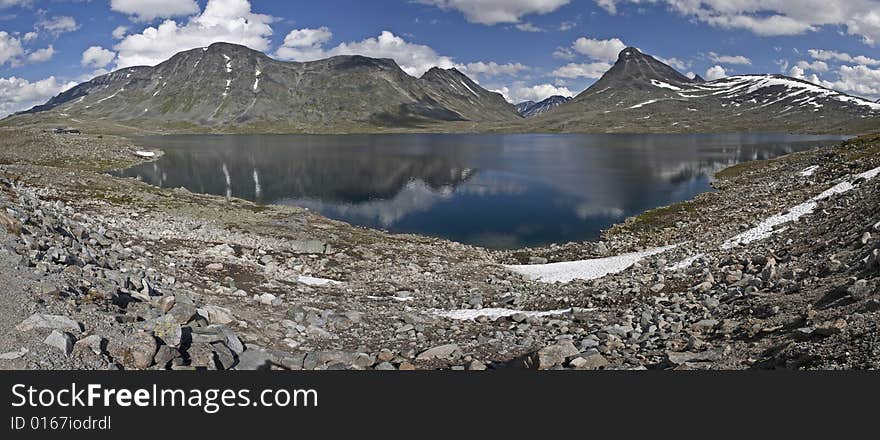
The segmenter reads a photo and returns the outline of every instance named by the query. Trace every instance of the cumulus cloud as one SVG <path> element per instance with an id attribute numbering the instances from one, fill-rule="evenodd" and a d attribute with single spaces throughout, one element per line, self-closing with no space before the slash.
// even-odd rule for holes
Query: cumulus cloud
<path id="1" fill-rule="evenodd" d="M 131 19 L 137 21 L 150 21 L 160 18 L 167 18 L 195 14 L 199 12 L 199 4 L 194 0 L 111 0 L 111 10 L 130 16 Z"/>
<path id="2" fill-rule="evenodd" d="M 744 29 L 763 36 L 794 35 L 817 30 L 824 26 L 843 26 L 848 34 L 861 36 L 865 43 L 873 45 L 880 36 L 880 3 L 876 0 L 683 0 L 595 0 L 597 4 L 612 14 L 617 14 L 619 5 L 627 3 L 644 4 L 644 3 L 665 4 L 680 14 L 717 27 L 732 29 Z"/>
<path id="3" fill-rule="evenodd" d="M 436 6 L 446 10 L 457 10 L 464 14 L 469 22 L 491 25 L 502 23 L 519 23 L 522 17 L 531 14 L 544 14 L 552 12 L 569 3 L 571 0 L 416 0 L 420 3 Z"/>
<path id="4" fill-rule="evenodd" d="M 716 63 L 726 64 L 743 65 L 751 65 L 752 61 L 748 58 L 740 55 L 736 56 L 726 55 L 720 55 L 714 52 L 710 52 L 709 55 L 711 60 Z"/>
<path id="5" fill-rule="evenodd" d="M 861 55 L 855 56 L 851 56 L 850 54 L 831 50 L 823 50 L 811 49 L 807 51 L 813 59 L 824 61 L 835 61 L 860 64 L 863 65 L 880 65 L 880 60 Z"/>
<path id="6" fill-rule="evenodd" d="M 112 32 L 112 34 L 113 38 L 119 40 L 123 39 L 128 32 L 129 28 L 126 26 L 119 25 Z"/>
<path id="7" fill-rule="evenodd" d="M 616 38 L 606 40 L 602 40 L 580 37 L 572 44 L 572 48 L 577 52 L 590 58 L 597 61 L 613 61 L 617 59 L 619 54 L 627 47 L 620 39 Z"/>
<path id="8" fill-rule="evenodd" d="M 83 52 L 81 60 L 81 65 L 84 66 L 98 68 L 103 68 L 110 64 L 116 57 L 116 53 L 100 46 L 91 46 Z"/>
<path id="9" fill-rule="evenodd" d="M 503 87 L 494 91 L 501 94 L 509 102 L 514 103 L 518 103 L 526 101 L 532 101 L 539 102 L 552 96 L 560 96 L 571 97 L 575 94 L 566 87 L 561 87 L 550 84 L 541 84 L 537 85 L 529 86 L 522 85 L 510 87 Z"/>
<path id="10" fill-rule="evenodd" d="M 514 76 L 529 69 L 528 67 L 520 63 L 513 63 L 499 64 L 495 62 L 488 62 L 488 63 L 480 61 L 481 62 L 469 63 L 464 66 L 463 70 L 468 74 L 474 76 L 478 75 L 493 76 L 499 76 L 503 75 Z"/>
<path id="11" fill-rule="evenodd" d="M 73 17 L 69 16 L 58 16 L 48 19 L 42 20 L 36 24 L 37 27 L 57 36 L 63 33 L 75 31 L 75 30 L 79 29 L 79 25 Z"/>
<path id="12" fill-rule="evenodd" d="M 429 46 L 407 42 L 402 38 L 388 31 L 382 31 L 378 37 L 365 39 L 361 41 L 344 42 L 327 50 L 324 46 L 332 35 L 325 27 L 320 29 L 300 29 L 292 31 L 285 39 L 285 44 L 275 52 L 275 57 L 284 60 L 290 60 L 303 62 L 316 60 L 339 55 L 359 55 L 377 58 L 390 58 L 395 60 L 405 72 L 413 76 L 420 76 L 433 67 L 438 67 L 446 69 L 457 66 L 451 57 L 442 56 Z"/>
<path id="13" fill-rule="evenodd" d="M 601 62 L 596 62 L 592 63 L 570 63 L 557 69 L 551 73 L 556 77 L 572 79 L 581 78 L 598 79 L 612 67 L 611 63 Z"/>
<path id="14" fill-rule="evenodd" d="M 113 48 L 118 52 L 117 69 L 137 65 L 154 65 L 166 60 L 178 52 L 200 47 L 204 47 L 216 42 L 226 42 L 244 45 L 256 50 L 267 51 L 271 43 L 269 38 L 274 33 L 270 25 L 275 19 L 271 16 L 252 12 L 251 3 L 246 0 L 209 0 L 201 13 L 188 18 L 185 23 L 169 19 L 157 26 L 148 27 L 140 33 L 126 36 Z"/>
<path id="15" fill-rule="evenodd" d="M 24 53 L 24 50 L 20 40 L 11 35 L 5 31 L 0 31 L 0 66 L 10 62 L 13 62 Z"/>
<path id="16" fill-rule="evenodd" d="M 691 64 L 685 61 L 675 57 L 671 58 L 664 58 L 659 56 L 655 56 L 655 58 L 664 63 L 676 69 L 680 70 L 684 70 L 690 67 Z"/>
<path id="17" fill-rule="evenodd" d="M 710 81 L 726 77 L 727 75 L 726 71 L 723 67 L 719 65 L 714 65 L 716 66 L 711 67 L 706 71 L 705 78 L 706 80 Z"/>
<path id="18" fill-rule="evenodd" d="M 55 52 L 53 45 L 49 45 L 48 47 L 40 49 L 34 51 L 29 53 L 26 58 L 27 62 L 32 63 L 39 63 L 48 61 L 54 56 Z"/>
<path id="19" fill-rule="evenodd" d="M 545 30 L 529 22 L 522 23 L 515 24 L 515 28 L 521 31 L 526 32 L 531 32 L 535 33 L 540 32 L 545 32 Z"/>
<path id="20" fill-rule="evenodd" d="M 52 97 L 76 85 L 76 83 L 71 82 L 67 83 L 59 82 L 54 76 L 35 82 L 31 82 L 22 78 L 13 77 L 6 78 L 0 78 L 0 117 L 4 117 L 12 113 L 30 108 L 34 106 L 45 102 Z"/>

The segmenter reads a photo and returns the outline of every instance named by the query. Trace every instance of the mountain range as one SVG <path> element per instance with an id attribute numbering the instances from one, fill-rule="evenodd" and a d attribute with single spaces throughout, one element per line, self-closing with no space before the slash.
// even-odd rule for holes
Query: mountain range
<path id="1" fill-rule="evenodd" d="M 622 51 L 616 63 L 596 83 L 572 99 L 556 95 L 543 101 L 511 105 L 499 94 L 487 90 L 457 69 L 432 68 L 419 78 L 408 75 L 393 60 L 353 56 L 339 56 L 312 62 L 282 62 L 243 46 L 217 42 L 208 47 L 182 52 L 154 67 L 130 67 L 106 74 L 71 88 L 44 104 L 4 119 L 3 125 L 58 125 L 82 127 L 123 127 L 128 129 L 170 132 L 363 132 L 393 130 L 551 132 L 661 132 L 776 131 L 814 133 L 858 133 L 875 130 L 880 126 L 880 104 L 783 75 L 741 75 L 707 81 L 699 77 L 689 78 L 668 65 L 631 47 Z"/>
<path id="2" fill-rule="evenodd" d="M 571 101 L 573 98 L 558 95 L 554 95 L 539 102 L 531 101 L 522 102 L 516 105 L 517 112 L 522 116 L 527 118 L 536 116 L 550 111 L 558 107 Z"/>

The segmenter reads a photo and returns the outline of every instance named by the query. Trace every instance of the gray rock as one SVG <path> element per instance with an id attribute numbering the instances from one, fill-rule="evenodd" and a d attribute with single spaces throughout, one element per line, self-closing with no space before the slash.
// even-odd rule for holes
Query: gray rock
<path id="1" fill-rule="evenodd" d="M 239 363 L 233 368 L 236 370 L 240 370 L 249 371 L 270 369 L 274 359 L 265 351 L 257 349 L 248 349 L 239 356 Z"/>
<path id="2" fill-rule="evenodd" d="M 235 317 L 229 309 L 213 305 L 207 305 L 197 310 L 198 314 L 202 316 L 211 324 L 228 324 L 235 321 Z"/>
<path id="3" fill-rule="evenodd" d="M 582 370 L 597 370 L 606 367 L 608 363 L 607 359 L 601 355 L 597 350 L 590 350 L 589 352 L 580 354 L 569 362 L 569 366 L 575 369 Z"/>
<path id="4" fill-rule="evenodd" d="M 445 345 L 437 346 L 421 352 L 416 358 L 417 361 L 427 361 L 436 359 L 443 360 L 450 360 L 455 359 L 460 352 L 460 347 L 456 344 L 447 344 Z"/>
<path id="5" fill-rule="evenodd" d="M 537 352 L 534 358 L 534 364 L 537 369 L 542 370 L 550 369 L 559 365 L 563 364 L 568 357 L 574 356 L 579 354 L 578 350 L 571 341 L 565 340 L 556 344 L 544 347 Z"/>
<path id="6" fill-rule="evenodd" d="M 304 254 L 324 254 L 327 248 L 326 244 L 319 240 L 298 240 L 289 242 L 289 248 L 293 253 Z"/>
<path id="7" fill-rule="evenodd" d="M 81 327 L 79 323 L 69 317 L 56 315 L 34 314 L 16 326 L 16 330 L 24 332 L 30 331 L 36 329 L 51 329 L 56 330 L 69 331 L 77 333 L 81 333 Z"/>
<path id="8" fill-rule="evenodd" d="M 16 351 L 8 352 L 4 353 L 0 353 L 0 360 L 15 360 L 20 358 L 26 355 L 30 351 L 24 347 Z"/>
<path id="9" fill-rule="evenodd" d="M 867 280 L 861 279 L 863 280 L 858 280 L 851 286 L 847 290 L 850 296 L 851 296 L 855 299 L 860 300 L 865 299 L 873 293 L 873 287 L 869 285 Z"/>
<path id="10" fill-rule="evenodd" d="M 178 324 L 183 325 L 189 323 L 192 318 L 196 315 L 197 311 L 196 307 L 192 304 L 184 302 L 177 301 L 167 314 L 169 314 L 174 317 L 175 320 Z"/>
<path id="11" fill-rule="evenodd" d="M 164 345 L 158 349 L 154 359 L 155 364 L 158 368 L 165 369 L 167 368 L 169 363 L 176 359 L 180 357 L 181 355 L 178 349 Z"/>
<path id="12" fill-rule="evenodd" d="M 721 350 L 709 350 L 700 353 L 686 352 L 678 352 L 668 351 L 666 354 L 667 360 L 670 364 L 677 365 L 694 362 L 710 362 L 719 360 L 721 357 Z"/>
<path id="13" fill-rule="evenodd" d="M 105 339 L 98 335 L 91 335 L 77 341 L 74 345 L 74 350 L 88 350 L 96 355 L 100 355 L 103 351 L 103 347 Z"/>
<path id="14" fill-rule="evenodd" d="M 165 315 L 156 322 L 153 329 L 153 334 L 167 345 L 172 347 L 176 347 L 180 346 L 183 334 L 181 327 L 175 316 L 168 314 L 170 315 Z"/>
<path id="15" fill-rule="evenodd" d="M 49 336 L 44 341 L 45 344 L 59 349 L 67 356 L 72 352 L 76 339 L 70 334 L 65 332 L 61 332 L 57 330 L 53 330 Z"/>

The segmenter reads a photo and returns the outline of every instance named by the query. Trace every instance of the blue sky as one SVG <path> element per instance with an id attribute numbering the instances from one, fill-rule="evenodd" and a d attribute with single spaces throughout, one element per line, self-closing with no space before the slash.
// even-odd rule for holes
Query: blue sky
<path id="1" fill-rule="evenodd" d="M 489 89 L 501 91 L 512 101 L 544 98 L 553 94 L 575 95 L 595 81 L 612 63 L 623 46 L 635 46 L 670 63 L 684 73 L 693 73 L 712 78 L 745 73 L 785 73 L 856 95 L 880 99 L 880 0 L 334 0 L 306 1 L 218 0 L 0 0 L 0 115 L 30 107 L 74 84 L 114 69 L 137 64 L 156 64 L 177 52 L 223 40 L 244 44 L 280 59 L 302 61 L 349 53 L 395 58 L 407 72 L 417 76 L 433 65 L 459 68 Z"/>

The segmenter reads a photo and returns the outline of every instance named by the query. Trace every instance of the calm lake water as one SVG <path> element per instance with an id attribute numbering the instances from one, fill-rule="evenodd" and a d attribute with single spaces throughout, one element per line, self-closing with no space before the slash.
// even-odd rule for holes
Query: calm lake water
<path id="1" fill-rule="evenodd" d="M 710 190 L 711 175 L 716 171 L 739 162 L 770 158 L 835 142 L 843 138 L 768 134 L 651 135 L 358 135 L 324 136 L 289 135 L 221 136 L 201 135 L 148 137 L 139 139 L 141 145 L 163 149 L 166 155 L 156 162 L 144 164 L 118 173 L 167 188 L 186 187 L 189 191 L 243 198 L 263 204 L 292 205 L 309 208 L 332 218 L 389 231 L 430 235 L 493 248 L 510 248 L 596 239 L 600 231 L 634 214 L 684 200 Z"/>

